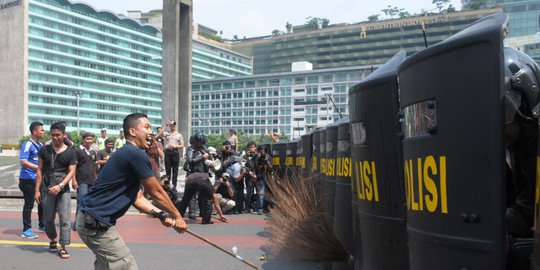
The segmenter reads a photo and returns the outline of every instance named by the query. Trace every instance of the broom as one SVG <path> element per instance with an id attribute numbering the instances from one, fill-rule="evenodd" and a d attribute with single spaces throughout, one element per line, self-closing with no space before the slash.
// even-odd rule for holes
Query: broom
<path id="1" fill-rule="evenodd" d="M 273 204 L 270 210 L 269 231 L 272 236 L 268 246 L 272 256 L 289 258 L 297 260 L 320 261 L 347 261 L 349 256 L 334 234 L 329 218 L 324 212 L 320 194 L 315 193 L 312 177 L 301 177 L 295 173 L 291 173 L 282 177 L 267 175 L 266 181 L 270 191 L 264 197 Z"/>

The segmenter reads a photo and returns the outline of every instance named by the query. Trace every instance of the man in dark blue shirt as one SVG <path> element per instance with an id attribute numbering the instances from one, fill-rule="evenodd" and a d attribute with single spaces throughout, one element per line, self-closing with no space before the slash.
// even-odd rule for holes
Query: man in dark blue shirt
<path id="1" fill-rule="evenodd" d="M 123 127 L 126 137 L 127 143 L 108 160 L 107 165 L 101 171 L 94 185 L 80 201 L 80 210 L 77 215 L 77 231 L 81 239 L 96 255 L 95 269 L 138 269 L 134 258 L 115 228 L 116 220 L 124 215 L 131 205 L 142 212 L 155 215 L 163 210 L 168 213 L 169 217 L 162 220 L 163 226 L 172 227 L 181 233 L 186 230 L 187 226 L 176 208 L 169 198 L 166 192 L 162 189 L 151 168 L 150 162 L 144 150 L 150 147 L 150 138 L 152 138 L 152 130 L 147 115 L 136 113 L 127 116 L 124 120 Z M 152 197 L 155 206 L 145 199 L 140 190 L 141 183 L 147 193 Z"/>

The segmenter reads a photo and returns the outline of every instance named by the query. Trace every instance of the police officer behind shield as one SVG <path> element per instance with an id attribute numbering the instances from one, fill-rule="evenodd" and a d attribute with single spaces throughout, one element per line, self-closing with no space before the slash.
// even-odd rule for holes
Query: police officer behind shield
<path id="1" fill-rule="evenodd" d="M 538 87 L 540 71 L 535 62 L 528 56 L 514 49 L 505 48 L 504 54 L 505 66 L 505 125 L 506 147 L 507 191 L 507 204 L 506 219 L 508 232 L 512 237 L 529 238 L 533 236 L 532 231 L 534 215 L 534 199 L 536 168 L 536 154 L 538 134 Z"/>

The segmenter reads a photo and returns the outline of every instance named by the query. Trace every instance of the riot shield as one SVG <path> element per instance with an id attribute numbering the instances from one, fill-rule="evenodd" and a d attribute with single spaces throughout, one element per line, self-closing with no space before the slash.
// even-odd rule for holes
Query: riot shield
<path id="1" fill-rule="evenodd" d="M 353 217 L 351 198 L 352 165 L 350 155 L 350 124 L 348 118 L 343 118 L 338 125 L 337 142 L 337 147 L 335 167 L 335 185 L 334 208 L 334 233 L 342 245 L 349 254 L 354 256 Z"/>
<path id="2" fill-rule="evenodd" d="M 312 156 L 313 152 L 312 137 L 312 133 L 308 133 L 301 136 L 302 152 L 303 153 L 298 156 L 301 157 L 301 175 L 305 178 L 309 177 L 312 173 Z"/>
<path id="3" fill-rule="evenodd" d="M 286 146 L 285 163 L 284 172 L 287 176 L 296 175 L 296 168 L 295 161 L 297 152 L 297 148 L 298 140 L 294 140 L 287 143 Z"/>
<path id="4" fill-rule="evenodd" d="M 483 18 L 451 37 L 408 58 L 399 68 L 400 106 L 402 114 L 403 150 L 410 262 L 410 269 L 505 269 L 505 229 L 504 224 L 505 202 L 504 195 L 505 172 L 503 100 L 504 92 L 503 59 L 503 37 L 506 32 L 507 15 L 500 13 Z"/>
<path id="5" fill-rule="evenodd" d="M 295 174 L 299 177 L 301 176 L 303 167 L 305 167 L 305 161 L 304 150 L 302 141 L 302 137 L 296 141 L 296 152 L 295 156 L 294 161 Z"/>
<path id="6" fill-rule="evenodd" d="M 326 210 L 326 206 L 324 204 L 324 198 L 326 197 L 327 193 L 324 185 L 326 170 L 326 127 L 320 129 L 318 133 L 319 149 L 318 169 L 318 173 L 314 180 L 314 189 L 317 195 L 320 200 L 319 200 L 322 204 L 322 211 Z"/>
<path id="7" fill-rule="evenodd" d="M 319 170 L 320 147 L 320 137 L 321 129 L 316 129 L 312 134 L 312 141 L 311 139 L 312 145 L 312 157 L 311 161 L 312 178 L 314 183 L 318 182 Z"/>
<path id="8" fill-rule="evenodd" d="M 286 152 L 287 148 L 287 142 L 281 141 L 276 142 L 278 143 L 273 144 L 272 149 L 272 163 L 274 170 L 274 175 L 281 178 L 284 177 L 285 169 Z"/>
<path id="9" fill-rule="evenodd" d="M 406 53 L 402 51 L 392 57 L 389 61 L 349 90 L 350 100 L 351 136 L 352 142 L 351 153 L 353 173 L 358 199 L 358 212 L 360 223 L 360 232 L 362 244 L 362 257 L 364 269 L 376 270 L 381 269 L 408 269 L 408 259 L 406 229 L 406 214 L 401 153 L 401 140 L 399 133 L 398 111 L 399 113 L 397 69 L 406 57 Z"/>
<path id="10" fill-rule="evenodd" d="M 536 166 L 537 170 L 536 177 L 535 199 L 534 216 L 534 246 L 533 251 L 531 255 L 531 269 L 536 270 L 540 270 L 540 140 L 539 138 L 537 148 L 537 155 Z M 540 128 L 539 130 L 539 135 L 540 133 Z M 539 123 L 539 129 L 540 125 Z"/>
<path id="11" fill-rule="evenodd" d="M 338 133 L 338 126 L 345 120 L 341 119 L 326 127 L 325 142 L 325 150 L 326 168 L 324 176 L 324 185 L 325 195 L 323 199 L 325 207 L 325 210 L 329 217 L 330 224 L 333 228 L 334 224 L 334 206 L 336 183 L 337 161 L 336 157 L 337 155 Z"/>

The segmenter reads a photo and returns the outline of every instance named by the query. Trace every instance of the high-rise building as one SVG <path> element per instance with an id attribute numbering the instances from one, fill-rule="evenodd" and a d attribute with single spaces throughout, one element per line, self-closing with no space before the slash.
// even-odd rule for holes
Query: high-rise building
<path id="1" fill-rule="evenodd" d="M 199 33 L 209 36 L 218 34 L 217 30 L 215 30 L 200 24 L 194 23 L 192 54 L 192 80 L 203 79 L 207 79 L 223 77 L 242 76 L 252 75 L 253 58 L 228 49 L 223 47 L 221 43 L 199 36 Z M 142 23 L 149 23 L 157 28 L 161 28 L 163 18 L 163 14 L 161 10 L 154 10 L 147 12 L 142 11 L 128 11 L 128 17 L 137 20 Z"/>
<path id="2" fill-rule="evenodd" d="M 533 35 L 540 32 L 540 0 L 484 0 L 484 7 L 501 7 L 505 13 L 509 14 L 510 19 L 509 22 L 509 37 L 516 37 Z M 471 0 L 462 0 L 462 5 L 467 5 Z"/>
<path id="3" fill-rule="evenodd" d="M 232 41 L 230 45 L 232 50 L 254 57 L 254 73 L 259 74 L 283 72 L 290 71 L 291 62 L 306 61 L 313 63 L 313 69 L 319 69 L 382 64 L 400 50 L 404 50 L 409 54 L 422 50 L 427 45 L 432 45 L 441 41 L 461 30 L 471 23 L 483 17 L 496 12 L 502 12 L 499 8 L 484 10 L 477 10 L 436 14 L 399 19 L 370 22 L 363 22 L 352 24 L 343 24 L 331 25 L 324 29 L 312 30 L 303 29 L 299 32 L 293 29 L 293 33 L 281 35 Z M 423 30 L 425 29 L 425 40 Z"/>
<path id="4" fill-rule="evenodd" d="M 289 72 L 193 81 L 192 90 L 192 130 L 199 130 L 207 134 L 219 134 L 226 133 L 230 127 L 255 135 L 266 134 L 268 130 L 275 132 L 287 134 L 292 138 L 297 138 L 309 129 L 319 126 L 324 126 L 333 122 L 340 117 L 348 115 L 348 89 L 362 80 L 372 71 L 372 66 L 353 67 L 311 70 L 304 70 Z"/>
<path id="5" fill-rule="evenodd" d="M 46 129 L 55 121 L 67 121 L 68 131 L 77 129 L 96 132 L 103 128 L 109 129 L 111 134 L 117 134 L 122 125 L 123 118 L 129 113 L 138 112 L 146 113 L 154 126 L 161 126 L 162 100 L 162 45 L 161 28 L 103 10 L 98 10 L 86 3 L 67 0 L 0 0 L 0 49 L 0 112 L 3 116 L 0 143 L 17 143 L 22 136 L 29 133 L 28 126 L 33 121 L 44 122 Z M 193 47 L 193 79 L 203 79 L 252 74 L 251 58 L 206 42 L 194 42 Z M 148 23 L 156 23 L 156 19 L 148 17 Z"/>
<path id="6" fill-rule="evenodd" d="M 78 121 L 80 129 L 96 132 L 103 128 L 111 130 L 110 134 L 117 134 L 126 115 L 135 112 L 146 113 L 153 125 L 161 125 L 161 41 L 159 29 L 149 25 L 142 25 L 134 20 L 105 11 L 99 11 L 87 4 L 79 2 L 73 3 L 68 0 L 19 0 L 9 1 L 4 0 L 0 12 L 0 46 L 3 51 L 0 55 L 0 100 L 3 117 L 3 131 L 0 135 L 0 143 L 16 143 L 23 134 L 28 134 L 29 123 L 33 121 L 42 121 L 46 128 L 55 121 L 65 120 L 70 130 L 76 129 Z"/>

